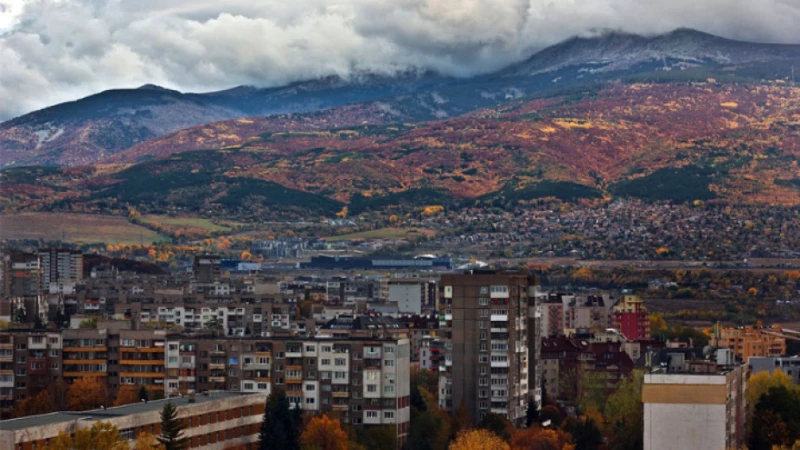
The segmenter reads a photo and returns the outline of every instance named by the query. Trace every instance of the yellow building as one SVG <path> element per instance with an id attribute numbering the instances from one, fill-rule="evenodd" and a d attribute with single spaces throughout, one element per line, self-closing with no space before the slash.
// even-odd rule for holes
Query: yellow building
<path id="1" fill-rule="evenodd" d="M 766 328 L 759 326 L 746 326 L 741 327 L 722 328 L 718 330 L 717 335 L 712 340 L 712 346 L 731 349 L 742 361 L 746 361 L 751 357 L 764 357 L 781 356 L 786 353 L 786 342 L 784 338 L 778 336 L 782 331 L 779 325 L 772 328 Z"/>

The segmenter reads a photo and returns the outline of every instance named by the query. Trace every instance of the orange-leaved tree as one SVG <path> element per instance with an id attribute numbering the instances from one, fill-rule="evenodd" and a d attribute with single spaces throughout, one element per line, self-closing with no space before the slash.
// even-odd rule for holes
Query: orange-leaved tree
<path id="1" fill-rule="evenodd" d="M 546 429 L 537 427 L 533 427 L 526 429 L 517 431 L 511 440 L 511 450 L 571 450 L 575 448 L 572 442 L 572 437 L 567 433 L 561 430 Z"/>
<path id="2" fill-rule="evenodd" d="M 51 398 L 47 391 L 40 391 L 36 396 L 23 399 L 15 404 L 13 411 L 13 417 L 21 417 L 49 413 L 55 411 L 55 407 Z"/>
<path id="3" fill-rule="evenodd" d="M 82 411 L 99 408 L 107 403 L 107 393 L 105 385 L 93 377 L 87 377 L 75 381 L 69 388 L 69 409 L 73 411 Z"/>
<path id="4" fill-rule="evenodd" d="M 306 426 L 301 436 L 300 441 L 303 449 L 312 450 L 347 450 L 349 446 L 349 440 L 338 419 L 331 418 L 324 414 L 320 416 L 312 418 Z"/>
<path id="5" fill-rule="evenodd" d="M 119 391 L 114 402 L 114 406 L 119 406 L 134 403 L 136 403 L 140 401 L 138 390 L 134 385 L 124 385 L 119 387 Z"/>
<path id="6" fill-rule="evenodd" d="M 509 445 L 501 438 L 487 430 L 481 429 L 475 430 L 466 430 L 459 432 L 455 440 L 449 445 L 449 450 L 509 450 Z"/>

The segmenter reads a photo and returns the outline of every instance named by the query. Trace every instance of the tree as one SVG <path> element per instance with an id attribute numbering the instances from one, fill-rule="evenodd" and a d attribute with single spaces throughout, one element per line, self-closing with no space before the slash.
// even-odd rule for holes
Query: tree
<path id="1" fill-rule="evenodd" d="M 45 391 L 42 391 L 34 397 L 24 398 L 16 403 L 13 410 L 13 417 L 22 417 L 32 415 L 45 414 L 55 411 L 55 406 L 49 394 Z"/>
<path id="2" fill-rule="evenodd" d="M 149 394 L 147 388 L 143 385 L 141 385 L 139 389 L 138 394 L 139 401 L 148 401 L 149 399 Z"/>
<path id="3" fill-rule="evenodd" d="M 578 405 L 580 410 L 584 411 L 591 407 L 597 409 L 603 408 L 606 403 L 609 394 L 606 387 L 607 383 L 607 376 L 603 373 L 581 368 L 578 386 Z"/>
<path id="4" fill-rule="evenodd" d="M 482 429 L 476 430 L 466 430 L 459 432 L 455 440 L 449 445 L 449 450 L 510 450 L 509 445 L 499 437 L 489 431 Z"/>
<path id="5" fill-rule="evenodd" d="M 762 396 L 767 394 L 770 388 L 783 386 L 790 390 L 800 389 L 794 385 L 792 379 L 780 369 L 775 369 L 772 374 L 766 371 L 759 372 L 754 374 L 749 377 L 748 386 L 749 405 L 752 413 Z"/>
<path id="6" fill-rule="evenodd" d="M 800 390 L 790 389 L 785 386 L 769 387 L 768 392 L 760 397 L 756 406 L 753 418 L 750 448 L 756 450 L 787 447 L 796 441 L 800 439 Z"/>
<path id="7" fill-rule="evenodd" d="M 266 401 L 265 411 L 259 434 L 259 450 L 266 450 L 279 448 L 289 450 L 299 450 L 299 429 L 301 422 L 300 412 L 298 408 L 291 411 L 289 402 L 284 390 L 280 388 L 276 388 L 268 397 Z"/>
<path id="8" fill-rule="evenodd" d="M 82 411 L 99 408 L 107 403 L 107 391 L 105 385 L 100 382 L 96 377 L 87 377 L 75 381 L 70 385 L 68 397 L 69 399 L 69 409 L 73 411 Z"/>
<path id="9" fill-rule="evenodd" d="M 69 394 L 70 386 L 64 379 L 59 377 L 59 379 L 49 384 L 46 390 L 47 390 L 48 396 L 52 399 L 55 410 L 60 411 L 67 410 L 69 407 Z"/>
<path id="10" fill-rule="evenodd" d="M 539 420 L 539 410 L 535 401 L 533 397 L 529 397 L 528 400 L 526 412 L 526 426 L 529 427 L 533 424 Z"/>
<path id="11" fill-rule="evenodd" d="M 365 427 L 352 435 L 350 439 L 351 443 L 355 441 L 364 448 L 370 450 L 382 449 L 391 450 L 397 448 L 397 442 L 396 429 L 394 425 L 386 424 L 388 425 L 379 425 Z"/>
<path id="12" fill-rule="evenodd" d="M 469 413 L 466 407 L 464 402 L 462 401 L 460 405 L 456 409 L 454 412 L 452 424 L 452 435 L 453 437 L 463 431 L 471 428 L 472 422 L 470 418 Z"/>
<path id="13" fill-rule="evenodd" d="M 146 432 L 140 432 L 136 437 L 133 450 L 166 450 L 166 447 L 158 441 L 157 437 L 153 434 Z"/>
<path id="14" fill-rule="evenodd" d="M 124 385 L 119 388 L 117 396 L 113 404 L 115 406 L 119 406 L 134 403 L 140 402 L 138 392 L 135 386 L 131 385 Z"/>
<path id="15" fill-rule="evenodd" d="M 562 430 L 547 429 L 536 427 L 532 427 L 527 429 L 517 431 L 511 441 L 511 450 L 568 450 L 573 448 L 570 435 Z"/>
<path id="16" fill-rule="evenodd" d="M 411 415 L 409 435 L 404 448 L 411 450 L 446 450 L 450 439 L 452 424 L 451 416 L 436 405 L 432 405 L 430 409 L 420 411 L 415 407 L 411 407 Z"/>
<path id="17" fill-rule="evenodd" d="M 98 318 L 97 316 L 85 319 L 80 322 L 78 328 L 83 329 L 93 329 L 97 328 Z"/>
<path id="18" fill-rule="evenodd" d="M 164 406 L 161 412 L 161 433 L 157 439 L 159 443 L 163 444 L 165 450 L 183 450 L 186 446 L 187 438 L 183 436 L 184 423 L 177 417 L 177 407 L 171 402 L 167 402 Z"/>
<path id="19" fill-rule="evenodd" d="M 563 417 L 561 412 L 556 405 L 548 405 L 543 407 L 540 413 L 540 419 L 544 422 L 550 420 L 552 427 L 560 427 L 561 423 Z"/>
<path id="20" fill-rule="evenodd" d="M 575 445 L 575 450 L 595 450 L 599 449 L 603 442 L 603 438 L 602 433 L 598 425 L 592 417 L 583 417 L 577 424 L 577 425 L 572 433 Z"/>
<path id="21" fill-rule="evenodd" d="M 661 314 L 653 314 L 649 316 L 650 326 L 650 332 L 652 337 L 653 337 L 660 332 L 668 329 L 666 322 Z"/>
<path id="22" fill-rule="evenodd" d="M 63 431 L 59 432 L 58 436 L 52 439 L 49 446 L 50 450 L 95 450 L 99 449 L 110 450 L 128 450 L 128 443 L 122 438 L 117 427 L 107 422 L 97 421 L 89 428 L 81 428 L 76 430 L 73 435 Z"/>
<path id="23" fill-rule="evenodd" d="M 338 419 L 333 419 L 325 414 L 312 418 L 305 428 L 301 436 L 300 441 L 304 450 L 348 450 L 349 440 Z"/>
<path id="24" fill-rule="evenodd" d="M 501 438 L 505 441 L 509 441 L 514 434 L 516 430 L 513 424 L 505 417 L 498 414 L 490 413 L 485 415 L 477 427 L 489 431 Z"/>
<path id="25" fill-rule="evenodd" d="M 644 443 L 644 425 L 643 421 L 644 411 L 642 400 L 642 392 L 644 373 L 640 370 L 636 370 L 626 377 L 613 394 L 609 396 L 608 401 L 605 406 L 605 415 L 607 423 L 607 429 L 610 433 L 609 448 L 624 450 L 642 449 Z"/>

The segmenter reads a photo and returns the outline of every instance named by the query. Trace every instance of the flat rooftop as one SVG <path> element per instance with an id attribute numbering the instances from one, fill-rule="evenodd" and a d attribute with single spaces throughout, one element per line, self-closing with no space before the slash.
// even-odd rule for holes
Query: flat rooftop
<path id="1" fill-rule="evenodd" d="M 11 430 L 17 430 L 79 420 L 90 422 L 106 420 L 129 415 L 160 411 L 167 402 L 171 402 L 179 408 L 189 405 L 189 397 L 183 397 L 173 397 L 169 399 L 155 400 L 145 403 L 141 402 L 115 407 L 80 412 L 72 411 L 57 412 L 14 419 L 0 421 L 0 430 L 6 431 Z M 200 404 L 238 397 L 257 395 L 256 393 L 242 393 L 219 391 L 209 392 L 209 394 L 196 394 L 194 404 Z"/>

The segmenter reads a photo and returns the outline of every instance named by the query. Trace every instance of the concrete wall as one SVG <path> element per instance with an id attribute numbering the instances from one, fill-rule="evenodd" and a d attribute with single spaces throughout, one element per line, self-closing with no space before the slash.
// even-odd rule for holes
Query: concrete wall
<path id="1" fill-rule="evenodd" d="M 726 446 L 726 406 L 715 404 L 683 404 L 649 403 L 644 405 L 645 426 L 644 431 L 644 450 L 724 450 Z"/>

